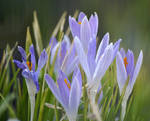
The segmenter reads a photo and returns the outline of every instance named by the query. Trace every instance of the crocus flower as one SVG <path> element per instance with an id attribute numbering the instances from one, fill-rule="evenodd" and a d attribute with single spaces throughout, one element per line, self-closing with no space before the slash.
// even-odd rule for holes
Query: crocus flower
<path id="1" fill-rule="evenodd" d="M 96 52 L 96 38 L 91 39 L 88 46 L 88 52 L 84 51 L 83 45 L 82 44 L 78 37 L 74 37 L 76 38 L 74 40 L 76 49 L 79 59 L 80 63 L 83 69 L 84 70 L 87 77 L 87 81 L 89 86 L 91 99 L 95 102 L 95 98 L 96 94 L 97 91 L 99 86 L 100 86 L 101 82 L 100 82 L 106 71 L 112 62 L 119 48 L 120 42 L 122 40 L 118 40 L 114 45 L 111 43 L 109 45 L 109 34 L 107 33 L 103 38 L 99 46 L 97 53 Z M 87 34 L 83 35 L 86 36 L 86 35 Z"/>
<path id="2" fill-rule="evenodd" d="M 57 42 L 56 39 L 53 38 L 53 42 L 54 42 L 53 44 L 51 40 L 50 43 L 52 44 L 51 57 L 50 63 L 52 64 L 54 59 L 55 55 L 56 57 L 56 61 L 55 62 L 54 71 L 56 75 L 56 77 L 58 77 L 58 73 L 60 69 L 68 76 L 72 73 L 75 67 L 78 63 L 78 57 L 76 55 L 75 48 L 73 44 L 71 46 L 70 41 L 70 40 L 68 36 L 65 35 L 63 40 L 61 41 L 63 42 Z M 57 52 L 57 56 L 56 56 L 56 52 Z M 57 50 L 57 48 L 58 49 L 58 53 Z"/>
<path id="3" fill-rule="evenodd" d="M 28 90 L 31 106 L 31 121 L 33 120 L 34 111 L 35 101 L 35 94 L 39 91 L 39 87 L 38 78 L 40 71 L 43 67 L 45 64 L 47 60 L 47 54 L 44 48 L 43 52 L 41 54 L 40 58 L 39 58 L 37 70 L 35 71 L 36 60 L 35 57 L 34 47 L 35 46 L 31 45 L 29 50 L 31 55 L 31 62 L 29 61 L 27 61 L 26 53 L 24 49 L 22 47 L 18 46 L 18 49 L 22 57 L 22 62 L 18 61 L 19 60 L 14 60 L 14 64 L 15 62 L 17 66 L 23 70 L 22 73 L 23 77 L 26 79 L 26 83 Z"/>
<path id="4" fill-rule="evenodd" d="M 133 87 L 135 83 L 137 77 L 139 73 L 142 63 L 143 58 L 143 54 L 142 49 L 139 55 L 138 59 L 136 63 L 136 65 L 134 65 L 134 55 L 132 51 L 130 50 L 129 49 L 127 53 L 126 54 L 123 48 L 121 48 L 120 52 L 117 53 L 116 61 L 117 69 L 117 80 L 119 88 L 120 94 L 122 94 L 124 86 L 125 86 L 127 80 L 129 79 L 129 81 L 125 91 L 124 97 L 122 103 L 122 120 L 123 120 L 125 115 L 126 105 L 128 99 L 133 89 Z"/>
<path id="5" fill-rule="evenodd" d="M 87 16 L 82 12 L 81 11 L 78 17 L 78 21 L 75 20 L 75 18 L 69 16 L 69 23 L 70 29 L 74 38 L 76 35 L 80 40 L 82 44 L 85 51 L 88 51 L 88 46 L 87 46 L 92 38 L 96 38 L 98 30 L 98 17 L 96 13 L 95 12 L 93 16 L 92 14 L 89 20 L 88 20 Z"/>
<path id="6" fill-rule="evenodd" d="M 82 87 L 82 82 L 80 73 L 79 69 L 75 69 L 73 77 L 72 83 L 71 85 L 66 75 L 61 71 L 59 71 L 59 76 L 57 82 L 58 86 L 57 86 L 52 78 L 47 74 L 45 75 L 45 79 L 50 89 L 55 96 L 56 98 L 61 104 L 64 108 L 69 119 L 69 121 L 75 121 L 77 116 L 78 108 L 80 102 Z"/>

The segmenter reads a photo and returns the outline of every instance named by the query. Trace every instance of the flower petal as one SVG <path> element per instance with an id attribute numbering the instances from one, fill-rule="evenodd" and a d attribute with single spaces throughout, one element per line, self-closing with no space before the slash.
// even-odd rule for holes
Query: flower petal
<path id="1" fill-rule="evenodd" d="M 83 18 L 86 16 L 85 13 L 81 12 L 80 13 L 78 17 L 78 22 L 82 22 Z"/>
<path id="2" fill-rule="evenodd" d="M 70 73 L 72 73 L 75 67 L 78 63 L 78 57 L 76 55 L 74 43 L 73 43 L 67 52 L 67 54 L 66 54 L 62 64 L 61 67 L 61 68 L 65 74 L 69 76 Z"/>
<path id="3" fill-rule="evenodd" d="M 40 71 L 46 63 L 46 62 L 48 58 L 48 56 L 45 50 L 46 49 L 44 49 L 40 56 L 39 60 L 38 61 L 38 67 L 37 71 L 40 72 Z"/>
<path id="4" fill-rule="evenodd" d="M 116 58 L 117 72 L 117 80 L 119 88 L 120 94 L 120 96 L 125 85 L 127 78 L 127 73 L 125 68 L 123 59 L 120 53 L 121 52 L 118 52 Z"/>
<path id="5" fill-rule="evenodd" d="M 45 76 L 46 83 L 47 81 L 48 86 L 58 101 L 63 105 L 65 104 L 63 103 L 60 95 L 59 90 L 56 85 L 53 79 L 47 74 Z"/>
<path id="6" fill-rule="evenodd" d="M 130 78 L 132 78 L 134 69 L 134 55 L 132 51 L 130 50 L 129 49 L 126 55 L 127 59 L 127 61 L 128 63 L 126 67 L 127 75 L 130 75 Z"/>
<path id="7" fill-rule="evenodd" d="M 57 41 L 55 37 L 51 37 L 50 40 L 49 45 L 51 46 L 51 50 L 54 48 L 57 43 Z"/>
<path id="8" fill-rule="evenodd" d="M 26 67 L 24 64 L 17 60 L 13 60 L 13 61 L 19 68 L 23 69 L 27 68 Z"/>
<path id="9" fill-rule="evenodd" d="M 74 41 L 75 43 L 76 51 L 79 58 L 80 63 L 82 67 L 86 74 L 88 82 L 90 79 L 91 81 L 91 74 L 89 68 L 88 62 L 87 61 L 87 57 L 84 51 L 81 43 L 79 39 L 77 38 L 79 37 L 75 37 Z"/>
<path id="10" fill-rule="evenodd" d="M 90 25 L 86 16 L 85 16 L 81 24 L 80 38 L 82 45 L 83 46 L 85 51 L 87 52 L 88 50 L 87 44 L 88 44 L 92 36 L 91 35 L 91 30 Z"/>
<path id="11" fill-rule="evenodd" d="M 71 32 L 74 38 L 76 36 L 80 37 L 80 26 L 76 21 L 75 19 L 69 16 L 69 24 Z"/>
<path id="12" fill-rule="evenodd" d="M 99 60 L 96 67 L 93 78 L 93 84 L 95 80 L 95 83 L 97 81 L 99 86 L 100 83 L 99 83 L 102 78 L 104 75 L 106 71 L 110 65 L 112 61 L 113 53 L 113 45 L 111 44 L 108 46 L 107 47 L 104 52 L 100 59 Z"/>
<path id="13" fill-rule="evenodd" d="M 99 46 L 96 57 L 96 64 L 104 52 L 106 47 L 108 46 L 109 42 L 109 33 L 106 33 L 103 38 Z"/>
<path id="14" fill-rule="evenodd" d="M 96 13 L 95 11 L 94 15 L 95 13 L 94 17 L 92 14 L 89 20 L 90 26 L 91 26 L 92 36 L 93 34 L 95 38 L 96 37 L 98 30 L 98 17 Z"/>
<path id="15" fill-rule="evenodd" d="M 32 69 L 35 73 L 35 67 L 36 63 L 35 56 L 34 47 L 35 46 L 31 45 L 29 50 L 31 54 L 31 61 L 32 65 Z"/>
<path id="16" fill-rule="evenodd" d="M 52 64 L 56 53 L 57 49 L 59 49 L 60 43 L 59 41 L 52 50 L 51 53 L 50 63 Z M 57 52 L 57 54 L 58 54 L 58 53 Z"/>
<path id="17" fill-rule="evenodd" d="M 87 57 L 90 71 L 90 72 L 92 76 L 95 70 L 96 65 L 95 61 L 96 49 L 96 38 L 93 38 L 89 43 L 88 49 L 88 53 Z"/>
<path id="18" fill-rule="evenodd" d="M 32 80 L 34 83 L 36 87 L 36 93 L 39 91 L 40 87 L 38 81 L 38 73 L 36 72 L 31 72 L 32 76 Z"/>
<path id="19" fill-rule="evenodd" d="M 119 49 L 120 43 L 122 40 L 120 38 L 118 41 L 114 43 L 113 49 L 114 49 L 113 59 L 113 61 Z"/>
<path id="20" fill-rule="evenodd" d="M 31 72 L 27 69 L 24 69 L 22 72 L 23 77 L 29 80 L 32 80 L 32 76 Z"/>
<path id="21" fill-rule="evenodd" d="M 18 46 L 18 50 L 20 53 L 22 57 L 22 60 L 25 61 L 26 61 L 26 53 L 24 49 L 20 46 Z"/>
<path id="22" fill-rule="evenodd" d="M 142 64 L 143 58 L 143 54 L 142 50 L 141 50 L 136 64 L 133 75 L 131 84 L 132 86 L 132 88 L 138 75 Z"/>
<path id="23" fill-rule="evenodd" d="M 120 49 L 120 53 L 123 59 L 126 55 L 125 50 L 122 48 Z"/>
<path id="24" fill-rule="evenodd" d="M 70 91 L 69 93 L 70 89 L 69 90 L 68 85 L 70 85 L 70 83 L 68 79 L 64 73 L 60 70 L 59 72 L 59 76 L 57 82 L 59 87 L 59 91 L 62 101 L 64 105 L 64 108 L 68 108 L 69 102 L 69 95 Z M 66 78 L 66 83 L 65 81 Z"/>
<path id="25" fill-rule="evenodd" d="M 75 117 L 72 119 L 75 119 L 77 115 L 78 109 L 80 103 L 81 93 L 82 89 L 79 81 L 76 76 L 73 80 L 71 87 L 69 98 L 69 109 L 71 110 L 69 110 L 72 116 L 73 117 Z"/>

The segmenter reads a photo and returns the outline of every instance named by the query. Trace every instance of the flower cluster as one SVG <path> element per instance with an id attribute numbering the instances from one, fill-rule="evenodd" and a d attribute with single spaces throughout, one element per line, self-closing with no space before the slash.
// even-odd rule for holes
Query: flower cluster
<path id="1" fill-rule="evenodd" d="M 32 44 L 30 48 L 31 58 L 31 62 L 26 60 L 26 54 L 23 48 L 17 47 L 22 56 L 22 62 L 15 60 L 14 61 L 19 68 L 23 69 L 22 74 L 25 79 L 26 79 L 26 83 L 28 88 L 29 95 L 35 95 L 39 89 L 38 76 L 41 70 L 47 61 L 47 56 L 50 56 L 50 63 L 54 68 L 54 72 L 56 76 L 56 80 L 51 76 L 49 74 L 45 74 L 45 79 L 48 86 L 56 98 L 64 108 L 68 117 L 70 121 L 75 121 L 77 118 L 78 109 L 82 95 L 82 76 L 80 70 L 80 66 L 84 72 L 86 76 L 87 90 L 89 92 L 88 96 L 92 103 L 95 104 L 96 95 L 99 91 L 102 86 L 101 81 L 106 72 L 116 57 L 117 75 L 117 79 L 119 90 L 121 95 L 125 86 L 129 78 L 129 80 L 124 96 L 122 105 L 123 109 L 122 120 L 123 120 L 125 113 L 126 103 L 133 89 L 134 84 L 140 70 L 142 64 L 143 56 L 142 50 L 137 61 L 136 66 L 134 66 L 134 54 L 130 49 L 126 54 L 123 48 L 119 50 L 120 44 L 122 40 L 118 39 L 115 43 L 109 42 L 110 38 L 109 33 L 106 33 L 102 39 L 99 45 L 97 45 L 98 22 L 98 18 L 97 14 L 91 15 L 89 19 L 87 17 L 82 11 L 80 13 L 77 20 L 69 15 L 69 25 L 73 38 L 73 42 L 71 43 L 70 39 L 66 34 L 62 41 L 57 41 L 55 37 L 50 38 L 49 46 L 51 46 L 50 55 L 48 55 L 44 49 L 41 55 L 38 62 L 37 72 L 35 71 L 36 61 L 35 57 L 34 48 Z M 101 93 L 99 101 L 103 98 L 103 94 Z"/>

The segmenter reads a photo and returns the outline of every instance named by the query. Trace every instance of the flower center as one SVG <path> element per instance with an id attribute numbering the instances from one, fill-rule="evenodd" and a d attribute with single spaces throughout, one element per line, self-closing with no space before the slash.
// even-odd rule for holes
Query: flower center
<path id="1" fill-rule="evenodd" d="M 32 67 L 32 63 L 29 61 L 26 62 L 26 63 L 30 71 L 31 71 Z"/>
<path id="2" fill-rule="evenodd" d="M 126 69 L 128 62 L 127 61 L 127 57 L 124 58 L 124 63 Z"/>
<path id="3" fill-rule="evenodd" d="M 78 23 L 79 24 L 81 24 L 80 20 Z"/>
<path id="4" fill-rule="evenodd" d="M 64 81 L 68 88 L 70 89 L 71 87 L 66 78 L 65 77 Z"/>

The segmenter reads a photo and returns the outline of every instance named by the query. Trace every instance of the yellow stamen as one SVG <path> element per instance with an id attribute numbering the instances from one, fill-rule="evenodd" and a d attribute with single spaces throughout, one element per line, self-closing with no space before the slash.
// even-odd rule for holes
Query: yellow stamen
<path id="1" fill-rule="evenodd" d="M 65 77 L 64 81 L 68 88 L 70 89 L 71 87 L 66 78 Z"/>
<path id="2" fill-rule="evenodd" d="M 31 71 L 32 67 L 32 63 L 28 61 L 26 63 L 30 71 Z"/>
<path id="3" fill-rule="evenodd" d="M 124 63 L 126 69 L 128 62 L 127 61 L 127 57 L 124 58 Z"/>
<path id="4" fill-rule="evenodd" d="M 79 24 L 81 24 L 80 20 L 78 23 Z"/>

